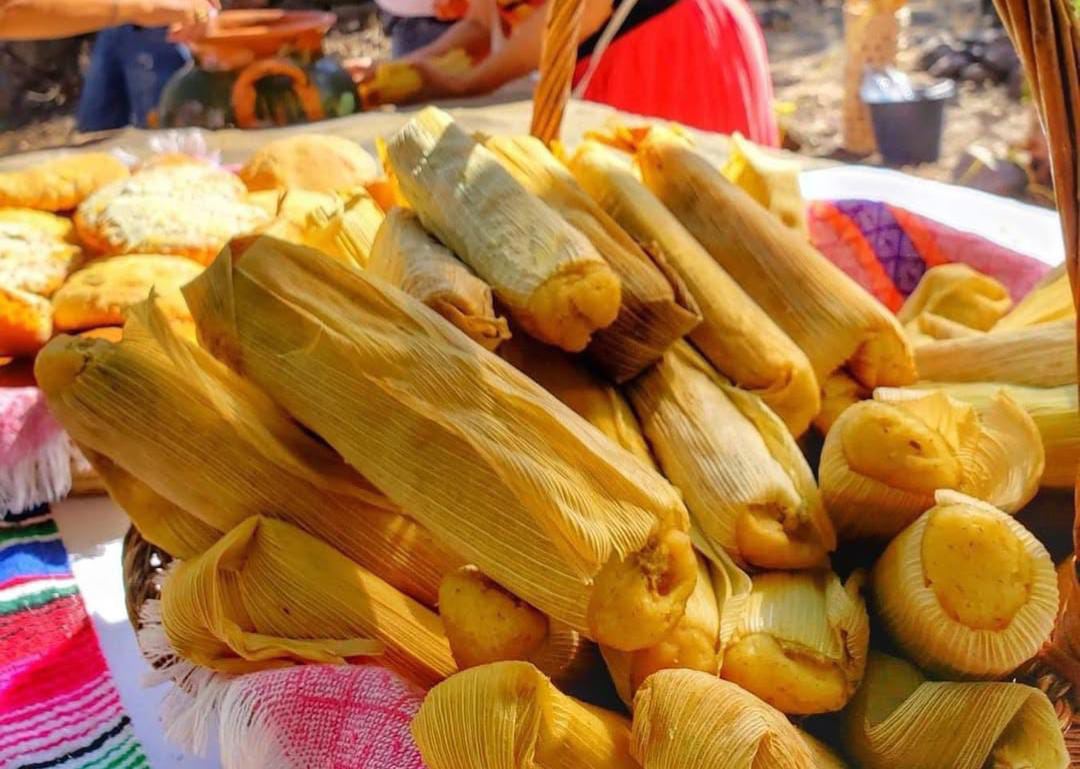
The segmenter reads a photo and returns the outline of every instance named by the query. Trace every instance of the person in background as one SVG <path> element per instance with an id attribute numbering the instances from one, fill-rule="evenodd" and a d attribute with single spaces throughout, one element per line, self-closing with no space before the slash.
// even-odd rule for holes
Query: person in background
<path id="1" fill-rule="evenodd" d="M 383 17 L 383 27 L 391 42 L 391 56 L 395 59 L 400 59 L 429 44 L 439 37 L 456 21 L 465 15 L 468 0 L 376 0 Z"/>
<path id="2" fill-rule="evenodd" d="M 181 37 L 204 25 L 220 6 L 218 0 L 0 0 L 0 39 L 46 39 L 66 37 L 101 30 L 96 38 L 77 113 L 79 130 L 90 131 L 119 127 L 129 124 L 144 125 L 151 110 L 155 108 L 162 88 L 170 76 L 187 62 L 187 52 L 182 46 L 167 39 L 169 26 L 179 27 Z"/>
<path id="3" fill-rule="evenodd" d="M 702 129 L 727 133 L 738 131 L 757 143 L 776 147 L 780 139 L 772 104 L 773 94 L 764 39 L 756 19 L 745 0 L 585 0 L 574 82 L 584 99 L 604 103 L 624 111 L 673 120 Z M 470 0 L 467 14 L 436 40 L 404 57 L 420 71 L 426 84 L 415 100 L 468 97 L 487 93 L 538 68 L 548 0 Z M 432 59 L 454 48 L 463 48 L 480 61 L 464 74 L 449 74 L 430 64 Z M 613 40 L 604 49 L 599 40 L 608 21 L 614 17 L 620 22 Z"/>

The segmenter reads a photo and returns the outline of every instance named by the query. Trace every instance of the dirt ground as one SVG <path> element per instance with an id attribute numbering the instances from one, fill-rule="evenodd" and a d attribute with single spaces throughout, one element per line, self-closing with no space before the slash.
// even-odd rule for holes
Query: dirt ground
<path id="1" fill-rule="evenodd" d="M 841 73 L 844 59 L 840 0 L 751 0 L 752 7 L 766 20 L 765 30 L 778 102 L 786 109 L 785 128 L 800 152 L 813 156 L 842 158 L 840 108 L 843 92 Z M 920 176 L 949 181 L 964 151 L 978 144 L 997 157 L 1013 156 L 1024 162 L 1022 147 L 1027 139 L 1031 117 L 1027 104 L 1009 97 L 1004 86 L 977 86 L 961 83 L 956 101 L 948 106 L 940 161 L 903 169 Z M 946 28 L 960 35 L 977 23 L 971 11 L 972 0 L 912 0 L 906 50 L 901 54 L 900 69 L 914 70 L 918 47 L 928 38 Z M 81 143 L 90 138 L 77 134 L 71 114 L 75 100 L 69 95 L 64 104 L 43 111 L 28 125 L 0 133 L 0 154 Z M 326 41 L 329 52 L 338 56 L 385 55 L 387 45 L 374 17 L 352 5 L 342 14 L 343 20 Z M 870 157 L 857 162 L 880 163 L 880 158 Z M 1039 190 L 1029 191 L 1027 198 L 1039 199 Z M 779 8 L 780 21 L 774 16 Z"/>

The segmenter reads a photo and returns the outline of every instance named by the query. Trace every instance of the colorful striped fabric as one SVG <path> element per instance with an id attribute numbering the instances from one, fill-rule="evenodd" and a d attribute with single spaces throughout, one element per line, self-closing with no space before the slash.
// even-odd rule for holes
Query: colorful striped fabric
<path id="1" fill-rule="evenodd" d="M 79 592 L 56 526 L 45 507 L 21 514 L 5 516 L 0 524 L 0 767 L 7 769 L 136 769 L 149 766 L 123 707 Z"/>

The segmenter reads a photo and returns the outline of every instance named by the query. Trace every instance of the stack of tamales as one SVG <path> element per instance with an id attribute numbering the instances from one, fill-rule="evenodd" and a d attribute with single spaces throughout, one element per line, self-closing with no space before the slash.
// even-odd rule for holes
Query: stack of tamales
<path id="1" fill-rule="evenodd" d="M 1013 517 L 1043 485 L 1071 484 L 1080 444 L 1066 311 L 1007 299 L 994 281 L 966 269 L 938 270 L 913 297 L 900 322 L 811 246 L 799 226 L 790 172 L 777 196 L 762 194 L 775 174 L 764 150 L 742 143 L 733 183 L 681 135 L 665 128 L 623 129 L 560 154 L 527 137 L 473 137 L 439 109 L 428 108 L 383 143 L 387 195 L 358 192 L 267 233 L 236 239 L 183 291 L 199 342 L 177 335 L 154 298 L 131 311 L 120 342 L 59 336 L 38 355 L 36 373 L 50 404 L 145 538 L 180 559 L 163 582 L 159 621 L 143 629 L 156 651 L 224 675 L 288 665 L 376 659 L 429 691 L 412 729 L 430 769 L 842 768 L 846 757 L 865 767 L 1065 767 L 1068 759 L 1050 702 L 1039 690 L 1002 681 L 1037 653 L 1053 629 L 1058 599 L 1054 568 L 1044 547 Z M 798 441 L 813 425 L 827 433 L 816 475 Z M 1051 277 L 1037 291 L 1057 298 L 1063 278 Z M 830 725 L 828 745 L 810 734 Z"/>

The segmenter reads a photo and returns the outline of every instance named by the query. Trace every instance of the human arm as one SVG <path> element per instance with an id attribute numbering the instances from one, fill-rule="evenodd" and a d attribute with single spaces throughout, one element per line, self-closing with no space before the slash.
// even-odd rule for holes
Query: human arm
<path id="1" fill-rule="evenodd" d="M 192 26 L 205 23 L 220 5 L 219 0 L 0 0 L 0 39 L 19 40 L 62 38 L 91 32 L 117 25 L 129 23 L 152 27 L 175 25 Z"/>

